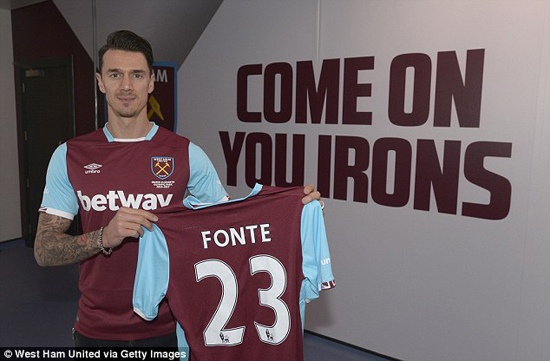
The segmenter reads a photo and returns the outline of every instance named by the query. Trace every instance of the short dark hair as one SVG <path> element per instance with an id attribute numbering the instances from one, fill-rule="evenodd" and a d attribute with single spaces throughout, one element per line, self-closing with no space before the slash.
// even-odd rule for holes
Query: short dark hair
<path id="1" fill-rule="evenodd" d="M 154 59 L 151 44 L 145 39 L 131 31 L 127 30 L 119 30 L 108 35 L 105 45 L 101 47 L 98 53 L 99 65 L 99 72 L 101 73 L 103 62 L 103 57 L 106 52 L 111 49 L 142 53 L 145 57 L 150 71 L 152 74 Z"/>

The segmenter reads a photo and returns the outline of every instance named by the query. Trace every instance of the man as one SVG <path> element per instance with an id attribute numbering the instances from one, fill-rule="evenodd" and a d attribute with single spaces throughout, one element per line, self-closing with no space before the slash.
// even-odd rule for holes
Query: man
<path id="1" fill-rule="evenodd" d="M 132 310 L 132 292 L 138 252 L 137 238 L 143 234 L 142 226 L 150 230 L 157 219 L 155 209 L 180 206 L 186 190 L 203 202 L 216 202 L 228 198 L 212 164 L 204 152 L 190 141 L 147 121 L 147 96 L 154 90 L 153 55 L 150 43 L 130 31 L 118 31 L 109 35 L 107 42 L 99 51 L 99 72 L 96 76 L 100 90 L 105 94 L 108 105 L 108 122 L 103 129 L 68 141 L 56 149 L 50 161 L 35 243 L 35 258 L 40 266 L 50 266 L 80 263 L 80 292 L 79 310 L 75 326 L 75 343 L 77 347 L 97 347 L 101 346 L 122 347 L 176 347 L 175 323 L 166 303 L 161 304 L 158 318 L 152 322 L 144 322 Z M 84 234 L 72 237 L 66 233 L 76 212 L 80 212 Z M 321 196 L 309 184 L 304 189 L 304 204 Z"/>

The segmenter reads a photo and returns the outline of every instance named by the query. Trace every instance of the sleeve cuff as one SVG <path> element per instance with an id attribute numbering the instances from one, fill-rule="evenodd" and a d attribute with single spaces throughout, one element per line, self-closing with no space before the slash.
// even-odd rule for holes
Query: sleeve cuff
<path id="1" fill-rule="evenodd" d="M 148 317 L 138 308 L 134 307 L 133 309 L 135 313 L 141 317 L 143 319 L 147 321 L 151 321 L 155 318 L 153 317 Z"/>
<path id="2" fill-rule="evenodd" d="M 39 209 L 39 212 L 43 212 L 48 214 L 62 217 L 68 219 L 72 221 L 73 220 L 75 215 L 74 215 L 70 213 L 54 209 L 45 207 L 43 207 Z"/>

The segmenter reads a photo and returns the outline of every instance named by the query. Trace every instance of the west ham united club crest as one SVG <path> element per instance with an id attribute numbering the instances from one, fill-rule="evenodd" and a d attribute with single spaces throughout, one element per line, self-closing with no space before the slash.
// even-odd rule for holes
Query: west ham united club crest
<path id="1" fill-rule="evenodd" d="M 151 169 L 153 174 L 159 179 L 164 180 L 171 176 L 174 170 L 174 166 L 175 166 L 173 157 L 163 157 L 160 156 L 156 157 L 151 157 Z"/>

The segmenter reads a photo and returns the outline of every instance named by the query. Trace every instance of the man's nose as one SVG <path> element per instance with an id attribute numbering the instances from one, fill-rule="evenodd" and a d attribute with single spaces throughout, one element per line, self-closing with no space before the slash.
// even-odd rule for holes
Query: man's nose
<path id="1" fill-rule="evenodd" d="M 122 84 L 121 85 L 122 89 L 132 89 L 133 85 L 132 86 L 131 76 L 129 75 L 124 75 L 122 80 Z"/>

